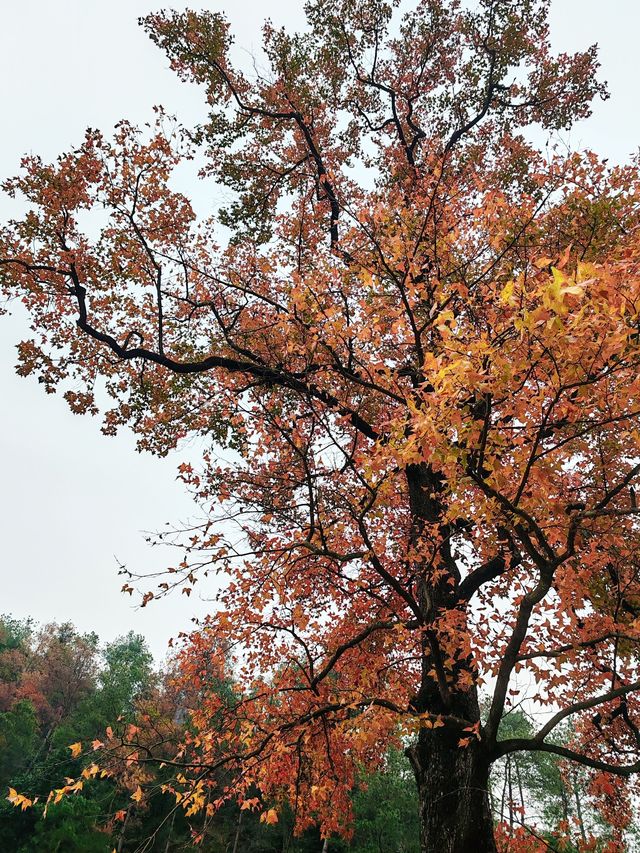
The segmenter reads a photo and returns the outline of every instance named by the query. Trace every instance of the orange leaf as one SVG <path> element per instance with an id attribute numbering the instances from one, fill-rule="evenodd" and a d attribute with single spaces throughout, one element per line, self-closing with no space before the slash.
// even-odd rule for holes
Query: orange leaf
<path id="1" fill-rule="evenodd" d="M 278 823 L 278 817 L 277 813 L 275 809 L 269 809 L 261 814 L 260 818 L 260 822 L 266 823 L 268 825 L 273 825 Z"/>

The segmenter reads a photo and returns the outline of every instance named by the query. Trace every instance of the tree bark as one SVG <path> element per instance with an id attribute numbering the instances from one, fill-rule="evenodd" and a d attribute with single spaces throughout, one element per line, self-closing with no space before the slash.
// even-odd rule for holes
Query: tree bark
<path id="1" fill-rule="evenodd" d="M 243 816 L 243 811 L 240 809 L 238 818 L 232 853 L 237 853 L 240 834 L 242 818 Z"/>
<path id="2" fill-rule="evenodd" d="M 132 804 L 130 804 L 126 811 L 125 817 L 119 837 L 117 846 L 116 853 L 122 853 L 127 825 L 129 820 L 132 808 Z"/>
<path id="3" fill-rule="evenodd" d="M 481 745 L 476 742 L 466 747 L 458 747 L 458 736 L 440 729 L 422 731 L 416 743 L 406 750 L 415 775 L 419 797 L 421 845 L 421 853 L 496 853 L 492 817 L 488 793 L 489 765 L 483 753 Z"/>
<path id="4" fill-rule="evenodd" d="M 416 564 L 419 615 L 424 627 L 422 675 L 419 689 L 412 702 L 416 710 L 434 714 L 451 715 L 475 725 L 481 721 L 476 686 L 460 689 L 456 678 L 462 670 L 474 671 L 473 660 L 459 657 L 453 666 L 445 666 L 441 644 L 447 637 L 440 634 L 439 625 L 442 614 L 461 606 L 458 590 L 461 579 L 460 572 L 451 550 L 451 528 L 444 520 L 444 485 L 438 473 L 426 465 L 409 465 L 406 470 L 411 514 L 410 543 L 420 555 L 422 539 L 440 539 L 435 574 L 429 559 Z M 414 772 L 418 789 L 422 853 L 496 853 L 489 794 L 489 762 L 483 744 L 472 734 L 466 747 L 459 744 L 465 733 L 451 724 L 431 729 L 421 729 L 417 741 L 406 751 Z"/>

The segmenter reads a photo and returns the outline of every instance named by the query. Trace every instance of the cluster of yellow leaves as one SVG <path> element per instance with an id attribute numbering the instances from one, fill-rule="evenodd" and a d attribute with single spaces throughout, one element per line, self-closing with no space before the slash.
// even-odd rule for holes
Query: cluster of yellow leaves
<path id="1" fill-rule="evenodd" d="M 83 790 L 84 782 L 98 777 L 102 779 L 108 778 L 113 775 L 112 771 L 102 768 L 94 762 L 83 768 L 79 779 L 65 778 L 65 785 L 50 791 L 47 798 L 43 814 L 46 818 L 50 804 L 56 805 L 61 802 L 63 798 L 71 794 L 77 794 Z M 9 788 L 8 801 L 24 810 L 35 805 L 38 801 L 37 797 L 32 800 L 25 796 L 16 792 L 14 788 Z M 79 741 L 69 745 L 72 758 L 78 758 L 82 753 L 82 742 Z M 91 742 L 94 751 L 101 749 L 104 745 L 102 741 L 96 739 Z M 108 737 L 112 737 L 113 733 L 110 727 L 107 731 Z"/>
<path id="2" fill-rule="evenodd" d="M 20 807 L 22 811 L 23 811 L 32 806 L 37 802 L 37 798 L 32 800 L 23 795 L 18 793 L 15 789 L 9 787 L 9 792 L 6 798 L 10 803 L 16 807 Z"/>

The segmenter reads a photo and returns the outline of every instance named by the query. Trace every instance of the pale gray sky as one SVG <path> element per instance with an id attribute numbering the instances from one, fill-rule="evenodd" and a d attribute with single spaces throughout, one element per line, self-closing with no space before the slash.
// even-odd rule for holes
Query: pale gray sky
<path id="1" fill-rule="evenodd" d="M 143 533 L 191 516 L 192 504 L 175 478 L 176 465 L 190 452 L 188 448 L 166 460 L 136 454 L 131 436 L 102 437 L 95 419 L 73 416 L 60 396 L 46 396 L 37 382 L 14 376 L 15 343 L 28 333 L 21 316 L 0 319 L 0 611 L 44 621 L 72 619 L 81 630 L 95 630 L 106 640 L 131 628 L 146 635 L 155 654 L 163 657 L 168 637 L 188 628 L 191 615 L 206 613 L 206 602 L 177 595 L 135 611 L 128 597 L 121 595 L 116 559 L 142 571 L 165 565 L 168 555 L 146 544 Z M 21 154 L 32 152 L 51 159 L 80 140 L 87 125 L 107 131 L 122 117 L 141 123 L 150 117 L 152 104 L 160 103 L 188 121 L 199 117 L 202 103 L 195 88 L 178 83 L 162 54 L 136 25 L 137 17 L 164 5 L 225 9 L 232 22 L 238 47 L 251 51 L 259 42 L 259 27 L 264 17 L 293 26 L 301 20 L 301 2 L 227 2 L 166 3 L 138 0 L 8 0 L 0 12 L 0 178 L 16 173 Z M 553 37 L 556 48 L 569 51 L 599 42 L 604 78 L 610 82 L 611 100 L 597 105 L 594 117 L 571 131 L 571 144 L 588 147 L 621 162 L 640 146 L 639 56 L 640 6 L 636 0 L 552 0 Z M 11 204 L 0 196 L 0 221 L 11 215 Z"/>

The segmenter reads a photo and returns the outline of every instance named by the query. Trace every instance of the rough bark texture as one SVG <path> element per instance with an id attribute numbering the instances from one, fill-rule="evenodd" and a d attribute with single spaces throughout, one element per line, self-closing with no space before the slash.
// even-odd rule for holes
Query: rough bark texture
<path id="1" fill-rule="evenodd" d="M 488 793 L 488 765 L 478 744 L 474 744 L 461 749 L 450 735 L 440 730 L 422 732 L 418 742 L 406 751 L 414 771 L 418 789 L 420 809 L 421 853 L 496 853 L 493 830 L 493 824 Z"/>
<path id="2" fill-rule="evenodd" d="M 450 726 L 422 730 L 416 743 L 406 751 L 415 774 L 419 794 L 422 853 L 496 853 L 488 789 L 489 765 L 481 743 L 473 738 L 466 748 L 458 744 L 464 732 Z M 427 563 L 420 573 L 419 597 L 420 615 L 424 626 L 421 686 L 412 703 L 417 710 L 436 714 L 451 715 L 475 725 L 481 719 L 476 687 L 461 690 L 456 684 L 460 668 L 474 670 L 473 660 L 461 658 L 449 671 L 443 661 L 437 627 L 439 615 L 445 611 L 462 606 L 459 595 L 460 573 L 450 548 L 451 530 L 444 520 L 443 484 L 438 474 L 426 465 L 408 465 L 407 474 L 412 521 L 410 540 L 419 552 L 421 538 L 436 531 L 440 542 L 435 575 Z"/>

